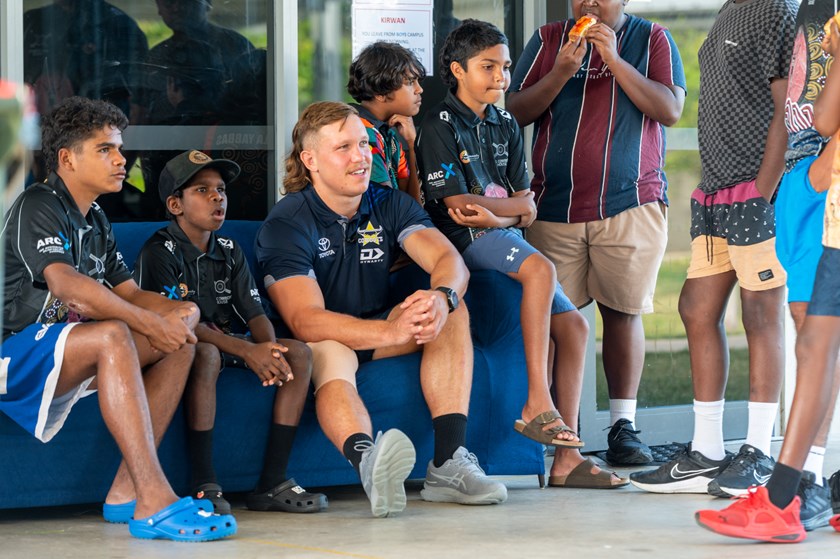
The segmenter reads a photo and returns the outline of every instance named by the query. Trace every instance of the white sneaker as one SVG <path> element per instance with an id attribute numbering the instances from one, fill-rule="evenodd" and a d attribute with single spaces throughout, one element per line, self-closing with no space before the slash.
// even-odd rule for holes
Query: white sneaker
<path id="1" fill-rule="evenodd" d="M 374 517 L 386 517 L 404 510 L 406 503 L 404 483 L 414 466 L 416 459 L 415 449 L 409 438 L 396 428 L 377 435 L 375 442 L 366 449 L 363 453 L 359 468 L 361 480 L 365 491 L 371 503 L 371 511 Z"/>
<path id="2" fill-rule="evenodd" d="M 421 495 L 424 500 L 435 502 L 449 502 L 474 505 L 495 504 L 504 502 L 507 498 L 507 490 L 504 484 L 488 478 L 478 462 L 476 456 L 463 447 L 459 447 L 450 459 L 438 468 L 430 461 L 427 470 L 426 480 Z"/>

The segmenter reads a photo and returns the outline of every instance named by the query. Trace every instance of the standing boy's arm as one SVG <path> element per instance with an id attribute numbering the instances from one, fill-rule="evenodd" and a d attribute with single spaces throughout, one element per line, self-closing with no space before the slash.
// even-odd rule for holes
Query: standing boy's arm
<path id="1" fill-rule="evenodd" d="M 814 127 L 820 135 L 826 137 L 833 136 L 840 128 L 840 70 L 836 70 L 832 65 L 832 69 L 828 74 L 824 87 L 814 105 L 814 112 L 813 123 Z M 840 55 L 840 28 L 834 20 L 831 24 L 831 33 L 827 35 L 823 42 L 822 47 L 824 51 L 832 56 L 835 61 Z"/>
<path id="2" fill-rule="evenodd" d="M 772 199 L 784 171 L 784 155 L 787 145 L 788 135 L 784 120 L 786 94 L 788 79 L 777 78 L 773 80 L 770 85 L 774 106 L 774 112 L 768 130 L 762 160 L 755 181 L 756 190 L 768 201 Z"/>
<path id="3" fill-rule="evenodd" d="M 666 126 L 671 126 L 677 122 L 682 114 L 685 98 L 685 91 L 677 85 L 664 84 L 643 75 L 632 65 L 620 57 L 617 51 L 615 31 L 603 23 L 598 23 L 587 32 L 587 40 L 593 44 L 612 73 L 621 88 L 637 109 L 650 118 Z"/>
<path id="4" fill-rule="evenodd" d="M 568 41 L 561 45 L 557 52 L 551 69 L 534 83 L 529 83 L 526 75 L 521 88 L 516 85 L 516 91 L 509 92 L 506 103 L 506 110 L 513 114 L 521 126 L 527 126 L 540 118 L 569 81 L 581 67 L 587 51 L 587 41 L 582 38 L 576 42 Z M 529 42 L 517 63 L 514 82 L 519 82 L 525 71 L 537 73 L 542 65 L 543 57 L 552 55 L 544 51 L 545 44 L 542 40 L 539 29 Z"/>

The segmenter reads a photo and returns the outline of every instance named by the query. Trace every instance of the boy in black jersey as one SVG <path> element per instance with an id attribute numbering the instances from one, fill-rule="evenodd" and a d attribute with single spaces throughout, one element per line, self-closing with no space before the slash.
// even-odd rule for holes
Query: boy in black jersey
<path id="1" fill-rule="evenodd" d="M 229 160 L 213 160 L 202 152 L 194 150 L 179 155 L 169 161 L 161 174 L 159 185 L 160 196 L 172 220 L 169 226 L 156 232 L 144 246 L 137 261 L 135 275 L 141 288 L 162 293 L 171 298 L 191 301 L 198 304 L 202 320 L 196 328 L 197 343 L 195 359 L 185 393 L 193 495 L 213 501 L 216 512 L 230 511 L 230 506 L 223 496 L 212 463 L 212 443 L 216 401 L 216 380 L 226 360 L 235 359 L 255 372 L 265 387 L 277 386 L 271 427 L 262 474 L 257 487 L 245 500 L 249 509 L 262 511 L 317 512 L 328 507 L 325 495 L 308 493 L 286 476 L 286 468 L 297 427 L 308 391 L 312 365 L 311 352 L 306 345 L 295 340 L 277 340 L 272 325 L 266 315 L 243 251 L 233 240 L 215 235 L 224 222 L 227 202 L 225 186 L 239 175 L 239 165 Z M 250 336 L 231 335 L 243 326 L 247 326 Z"/>
<path id="2" fill-rule="evenodd" d="M 0 410 L 42 442 L 48 442 L 61 428 L 74 403 L 95 385 L 102 416 L 124 458 L 106 497 L 102 515 L 109 522 L 128 523 L 130 534 L 140 538 L 163 538 L 181 541 L 202 541 L 224 538 L 237 532 L 234 517 L 208 515 L 190 497 L 178 500 L 162 470 L 155 451 L 179 402 L 195 350 L 195 329 L 199 310 L 191 303 L 173 301 L 139 289 L 119 254 L 108 218 L 95 201 L 100 195 L 121 191 L 126 174 L 122 135 L 129 121 L 119 109 L 107 102 L 71 97 L 61 103 L 41 121 L 42 150 L 50 173 L 46 182 L 32 185 L 19 196 L 6 215 L 1 232 L 5 254 L 3 340 L 0 350 Z"/>

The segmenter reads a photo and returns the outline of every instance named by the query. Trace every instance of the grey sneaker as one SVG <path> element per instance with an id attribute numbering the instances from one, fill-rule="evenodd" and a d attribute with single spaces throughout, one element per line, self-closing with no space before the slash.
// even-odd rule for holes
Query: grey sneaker
<path id="1" fill-rule="evenodd" d="M 386 517 L 404 510 L 406 503 L 404 483 L 414 466 L 416 459 L 415 449 L 409 438 L 402 432 L 396 429 L 392 429 L 378 434 L 373 445 L 369 446 L 363 453 L 359 469 L 363 487 L 371 503 L 371 511 L 374 517 Z"/>
<path id="2" fill-rule="evenodd" d="M 463 447 L 459 447 L 450 459 L 438 468 L 430 461 L 427 470 L 427 474 L 421 496 L 425 501 L 440 502 L 450 502 L 475 505 L 503 503 L 507 498 L 507 490 L 504 484 L 489 479 L 481 468 L 475 455 L 469 452 Z"/>

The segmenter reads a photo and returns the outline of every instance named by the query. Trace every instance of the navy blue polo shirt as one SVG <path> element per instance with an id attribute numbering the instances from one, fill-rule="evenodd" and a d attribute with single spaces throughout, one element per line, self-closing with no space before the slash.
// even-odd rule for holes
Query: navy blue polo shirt
<path id="1" fill-rule="evenodd" d="M 316 280 L 322 292 L 327 310 L 366 319 L 388 309 L 389 270 L 398 256 L 406 238 L 417 231 L 432 227 L 429 217 L 415 200 L 403 192 L 371 185 L 362 196 L 359 209 L 351 220 L 334 212 L 320 198 L 311 184 L 301 191 L 288 194 L 273 207 L 257 234 L 255 254 L 268 288 L 276 282 L 290 277 L 305 276 Z"/>
<path id="2" fill-rule="evenodd" d="M 199 307 L 202 321 L 213 323 L 226 333 L 241 332 L 251 319 L 266 314 L 243 250 L 234 240 L 211 233 L 207 251 L 203 252 L 192 243 L 174 219 L 167 227 L 159 230 L 146 242 L 136 261 L 134 276 L 141 289 L 157 292 L 171 299 L 191 301 Z"/>
<path id="3" fill-rule="evenodd" d="M 505 199 L 516 192 L 530 188 L 523 141 L 518 123 L 509 113 L 493 105 L 488 105 L 484 119 L 480 118 L 450 90 L 445 99 L 427 113 L 416 143 L 417 157 L 427 209 L 433 221 L 461 253 L 487 229 L 464 227 L 454 222 L 449 215 L 444 201 L 446 197 L 465 194 Z"/>

